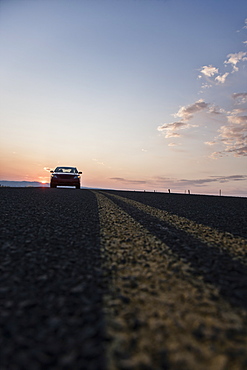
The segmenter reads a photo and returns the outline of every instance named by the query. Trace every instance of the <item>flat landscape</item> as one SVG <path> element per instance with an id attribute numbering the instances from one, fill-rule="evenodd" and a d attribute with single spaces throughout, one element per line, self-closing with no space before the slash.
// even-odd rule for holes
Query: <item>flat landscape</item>
<path id="1" fill-rule="evenodd" d="M 37 188 L 0 188 L 1 219 L 0 224 L 0 358 L 2 370 L 57 369 L 141 370 L 166 369 L 234 370 L 247 369 L 247 198 L 243 198 L 140 192 Z"/>

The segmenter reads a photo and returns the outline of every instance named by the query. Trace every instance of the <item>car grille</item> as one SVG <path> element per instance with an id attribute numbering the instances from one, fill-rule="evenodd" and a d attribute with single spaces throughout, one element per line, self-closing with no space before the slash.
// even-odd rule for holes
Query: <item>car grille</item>
<path id="1" fill-rule="evenodd" d="M 57 175 L 57 177 L 58 179 L 71 180 L 73 179 L 75 175 Z"/>

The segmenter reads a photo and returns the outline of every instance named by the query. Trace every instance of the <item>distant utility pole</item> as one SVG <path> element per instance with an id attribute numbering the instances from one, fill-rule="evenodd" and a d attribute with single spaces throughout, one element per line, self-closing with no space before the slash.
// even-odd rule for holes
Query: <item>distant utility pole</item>
<path id="1" fill-rule="evenodd" d="M 221 196 L 221 188 L 219 191 L 219 196 Z"/>

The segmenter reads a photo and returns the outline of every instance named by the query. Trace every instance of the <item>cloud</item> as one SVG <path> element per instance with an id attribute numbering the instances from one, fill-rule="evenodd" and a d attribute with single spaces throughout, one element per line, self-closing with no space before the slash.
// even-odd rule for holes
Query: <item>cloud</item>
<path id="1" fill-rule="evenodd" d="M 180 145 L 181 144 L 179 144 L 173 142 L 171 143 L 170 143 L 167 145 L 172 147 Z"/>
<path id="2" fill-rule="evenodd" d="M 208 89 L 212 87 L 212 84 L 205 83 L 203 82 L 201 86 L 202 89 Z M 201 76 L 198 77 L 201 78 Z"/>
<path id="3" fill-rule="evenodd" d="M 175 130 L 184 129 L 188 124 L 187 122 L 179 121 L 180 122 L 176 122 L 165 125 L 163 125 L 165 129 L 166 128 L 168 129 Z"/>
<path id="4" fill-rule="evenodd" d="M 219 115 L 223 113 L 225 113 L 224 109 L 221 108 L 217 106 L 213 105 L 211 105 L 210 107 L 209 105 L 208 113 L 209 113 L 213 115 Z"/>
<path id="5" fill-rule="evenodd" d="M 229 148 L 225 151 L 227 152 L 232 153 L 237 157 L 243 156 L 247 156 L 247 144 L 246 146 L 240 147 L 235 147 Z"/>
<path id="6" fill-rule="evenodd" d="M 181 135 L 175 131 L 186 129 L 193 127 L 198 127 L 198 125 L 188 123 L 188 121 L 192 119 L 194 116 L 194 114 L 209 108 L 209 104 L 205 102 L 201 99 L 190 105 L 181 107 L 178 112 L 173 115 L 174 117 L 178 117 L 182 119 L 181 120 L 170 123 L 166 123 L 162 125 L 157 127 L 158 132 L 159 131 L 166 131 L 165 138 L 169 138 L 180 137 Z"/>
<path id="7" fill-rule="evenodd" d="M 179 121 L 181 122 L 176 122 L 160 125 L 162 126 L 158 126 L 157 130 L 160 131 L 166 131 L 166 135 L 165 136 L 166 138 L 175 137 L 180 137 L 181 135 L 173 131 L 178 130 L 185 128 L 188 124 L 185 122 Z"/>
<path id="8" fill-rule="evenodd" d="M 211 176 L 207 178 L 199 179 L 191 179 L 193 180 L 183 179 L 177 181 L 181 183 L 182 183 L 188 186 L 202 186 L 206 184 L 214 182 L 225 183 L 233 181 L 246 181 L 247 179 L 247 175 L 231 175 L 229 176 Z"/>
<path id="9" fill-rule="evenodd" d="M 109 179 L 112 180 L 119 182 L 122 182 L 130 184 L 146 184 L 146 181 L 140 180 L 131 180 L 119 177 L 114 177 Z"/>
<path id="10" fill-rule="evenodd" d="M 201 70 L 200 71 L 204 76 L 208 78 L 208 81 L 210 81 L 210 77 L 214 77 L 213 76 L 218 74 L 219 75 L 215 77 L 215 81 L 222 84 L 225 83 L 226 79 L 229 74 L 228 72 L 225 73 L 221 75 L 219 73 L 219 68 L 214 67 L 211 65 L 207 66 L 203 66 Z M 208 83 L 203 83 L 202 86 L 203 89 L 212 87 L 212 85 Z M 202 78 L 201 74 L 197 77 Z"/>
<path id="11" fill-rule="evenodd" d="M 181 137 L 181 134 L 171 131 L 167 131 L 166 136 L 165 134 L 165 138 L 170 138 Z M 161 131 L 163 130 L 158 130 Z"/>
<path id="12" fill-rule="evenodd" d="M 224 60 L 224 64 L 231 64 L 233 68 L 233 71 L 231 72 L 235 72 L 239 70 L 238 69 L 237 64 L 241 61 L 246 61 L 247 59 L 246 54 L 247 56 L 247 52 L 244 52 L 240 51 L 242 52 L 228 54 L 227 57 L 228 58 L 225 62 Z"/>
<path id="13" fill-rule="evenodd" d="M 206 109 L 209 105 L 209 104 L 204 102 L 203 99 L 201 99 L 190 105 L 181 107 L 177 113 L 173 115 L 176 117 L 181 117 L 183 121 L 187 121 L 193 118 L 193 114 L 194 114 L 201 111 Z"/>
<path id="14" fill-rule="evenodd" d="M 167 130 L 171 130 L 171 131 L 183 129 L 187 127 L 188 126 L 189 126 L 187 122 L 179 121 L 180 122 L 176 122 L 165 124 L 163 125 L 158 127 L 159 132 L 160 131 Z"/>
<path id="15" fill-rule="evenodd" d="M 230 124 L 228 125 L 221 126 L 219 130 L 219 136 L 221 139 L 222 143 L 226 146 L 225 150 L 221 152 L 213 153 L 214 157 L 220 154 L 233 153 L 235 157 L 247 156 L 247 116 L 228 116 L 227 119 Z"/>
<path id="16" fill-rule="evenodd" d="M 227 117 L 229 122 L 235 124 L 243 124 L 247 125 L 247 116 L 229 116 Z M 247 128 L 247 126 L 244 127 Z"/>
<path id="17" fill-rule="evenodd" d="M 191 121 L 195 115 L 203 112 L 217 125 L 215 130 L 217 130 L 220 121 L 222 125 L 217 133 L 215 138 L 211 141 L 205 141 L 204 144 L 210 146 L 218 144 L 221 151 L 215 152 L 210 157 L 215 158 L 222 157 L 231 153 L 235 156 L 246 156 L 246 139 L 247 135 L 246 118 L 247 107 L 243 105 L 247 102 L 247 92 L 239 92 L 232 94 L 234 102 L 234 109 L 222 108 L 214 104 L 208 103 L 201 99 L 187 106 L 181 106 L 176 114 L 172 115 L 178 119 L 174 122 L 168 123 L 158 126 L 157 130 L 163 132 L 166 139 L 170 139 L 183 136 L 179 133 L 183 130 L 198 126 L 191 123 L 195 123 Z M 240 62 L 247 61 L 247 52 L 243 51 L 228 54 L 223 64 L 227 68 L 227 72 L 220 73 L 219 68 L 212 65 L 213 64 L 205 65 L 200 68 L 200 74 L 198 77 L 202 81 L 200 94 L 207 91 L 205 90 L 214 87 L 217 89 L 226 82 L 231 74 L 239 70 L 238 65 Z M 243 28 L 247 28 L 247 17 Z M 215 98 L 223 96 L 221 91 Z M 174 146 L 175 142 L 171 142 L 168 146 Z M 229 89 L 231 85 L 227 84 L 226 88 Z M 237 79 L 232 79 L 233 82 Z M 216 115 L 220 116 L 217 119 Z"/>
<path id="18" fill-rule="evenodd" d="M 245 113 L 247 109 L 245 108 L 236 108 L 231 111 L 227 113 L 230 115 L 237 115 L 243 113 Z"/>
<path id="19" fill-rule="evenodd" d="M 219 68 L 215 67 L 211 65 L 206 65 L 202 67 L 201 67 L 200 71 L 201 75 L 197 76 L 202 79 L 202 75 L 206 78 L 207 82 L 208 83 L 201 84 L 203 89 L 207 88 L 212 87 L 212 77 L 215 76 L 214 81 L 219 84 L 224 84 L 226 80 L 229 75 L 229 72 L 222 74 L 219 73 Z M 232 66 L 232 73 L 237 72 L 239 69 L 237 65 L 242 61 L 246 61 L 247 59 L 247 52 L 241 51 L 240 51 L 236 53 L 231 53 L 227 55 L 226 59 L 224 62 L 225 66 L 229 64 L 230 65 Z M 245 25 L 242 29 L 247 28 L 247 17 L 245 20 Z M 243 41 L 244 44 L 247 44 L 247 41 Z"/>
<path id="20" fill-rule="evenodd" d="M 246 151 L 247 141 L 247 115 L 238 115 L 246 110 L 238 108 L 228 112 L 217 106 L 211 105 L 201 99 L 190 105 L 181 107 L 178 112 L 174 116 L 181 117 L 180 121 L 164 124 L 158 127 L 158 131 L 164 131 L 166 139 L 179 137 L 182 135 L 177 132 L 178 131 L 198 126 L 187 122 L 192 119 L 196 113 L 207 110 L 205 111 L 209 114 L 216 115 L 222 114 L 228 123 L 220 127 L 218 137 L 216 137 L 214 141 L 208 141 L 204 142 L 205 145 L 212 146 L 218 144 L 224 145 L 226 148 L 221 151 L 215 152 L 209 157 L 215 159 L 231 153 L 236 157 L 245 156 L 247 155 Z M 247 101 L 247 93 L 234 93 L 232 96 L 236 104 L 241 104 Z M 170 143 L 169 146 L 175 146 L 174 143 Z"/>
<path id="21" fill-rule="evenodd" d="M 212 77 L 214 75 L 218 73 L 218 68 L 216 68 L 211 65 L 207 66 L 203 66 L 201 70 L 199 71 L 203 74 L 208 77 Z"/>
<path id="22" fill-rule="evenodd" d="M 166 131 L 166 133 L 165 138 L 169 138 L 180 137 L 181 135 L 174 131 L 179 130 L 186 129 L 192 127 L 197 127 L 197 125 L 192 125 L 186 122 L 180 121 L 179 122 L 175 122 L 162 125 L 157 128 L 158 131 Z"/>
<path id="23" fill-rule="evenodd" d="M 205 145 L 212 146 L 218 144 L 224 145 L 224 149 L 220 151 L 214 152 L 208 158 L 215 159 L 225 156 L 225 155 L 232 154 L 236 157 L 247 156 L 247 115 L 233 115 L 239 110 L 234 110 L 226 117 L 228 124 L 221 126 L 218 131 L 219 135 L 212 141 L 204 142 Z"/>
<path id="24" fill-rule="evenodd" d="M 192 179 L 186 179 L 170 178 L 162 177 L 162 176 L 154 178 L 154 180 L 150 180 L 150 183 L 154 184 L 155 183 L 161 185 L 163 184 L 164 187 L 176 187 L 193 186 L 197 187 L 206 186 L 207 184 L 214 183 L 225 183 L 239 181 L 246 181 L 247 179 L 247 175 L 231 175 L 227 176 L 210 176 L 206 178 Z"/>
<path id="25" fill-rule="evenodd" d="M 237 103 L 237 104 L 241 105 L 239 104 L 243 104 L 247 102 L 247 93 L 234 93 L 232 96 L 233 98 Z"/>
<path id="26" fill-rule="evenodd" d="M 154 190 L 156 186 L 160 189 L 179 189 L 184 191 L 184 189 L 191 189 L 191 187 L 199 188 L 202 187 L 206 187 L 211 184 L 217 184 L 236 182 L 243 181 L 247 181 L 247 175 L 237 174 L 226 176 L 217 175 L 219 176 L 211 176 L 203 178 L 187 179 L 189 178 L 174 178 L 162 176 L 158 176 L 152 177 L 146 180 L 132 180 L 121 177 L 114 177 L 110 179 L 117 182 L 118 182 L 118 187 L 121 182 L 124 186 L 139 185 L 144 185 L 147 187 L 145 188 L 152 187 Z"/>
<path id="27" fill-rule="evenodd" d="M 230 73 L 226 73 L 222 75 L 218 75 L 215 79 L 216 81 L 223 84 L 223 82 L 224 84 L 227 77 L 229 74 Z"/>

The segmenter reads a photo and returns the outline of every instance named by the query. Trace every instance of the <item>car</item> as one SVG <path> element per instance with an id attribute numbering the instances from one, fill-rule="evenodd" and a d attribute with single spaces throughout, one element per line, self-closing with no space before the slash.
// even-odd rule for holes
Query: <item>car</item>
<path id="1" fill-rule="evenodd" d="M 50 186 L 51 188 L 55 188 L 58 186 L 73 186 L 77 188 L 75 189 L 80 189 L 80 180 L 82 172 L 79 172 L 76 167 L 69 167 L 59 166 L 61 167 L 56 167 L 54 171 L 53 170 L 49 171 L 51 172 Z"/>

